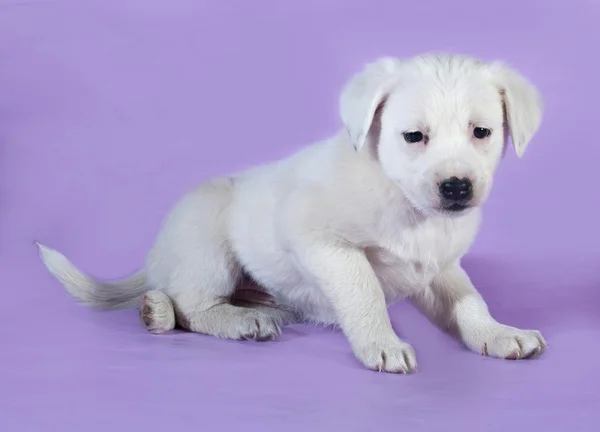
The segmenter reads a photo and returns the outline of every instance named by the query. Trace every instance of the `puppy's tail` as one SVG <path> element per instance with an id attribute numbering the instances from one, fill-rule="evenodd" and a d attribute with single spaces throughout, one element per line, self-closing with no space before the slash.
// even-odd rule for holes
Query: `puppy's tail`
<path id="1" fill-rule="evenodd" d="M 121 280 L 106 282 L 102 282 L 89 277 L 78 269 L 61 253 L 36 242 L 39 249 L 41 259 L 48 270 L 62 284 L 72 297 L 83 304 L 92 308 L 110 310 L 133 308 L 139 306 L 141 298 L 147 290 L 145 273 L 140 271 L 129 277 Z"/>

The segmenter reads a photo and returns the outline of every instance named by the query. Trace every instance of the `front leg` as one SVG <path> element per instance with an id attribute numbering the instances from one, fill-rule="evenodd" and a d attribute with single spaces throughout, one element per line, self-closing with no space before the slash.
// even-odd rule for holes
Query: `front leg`
<path id="1" fill-rule="evenodd" d="M 395 373 L 412 373 L 416 368 L 416 357 L 412 347 L 398 338 L 393 329 L 389 317 L 383 292 L 374 271 L 362 250 L 349 246 L 327 245 L 320 244 L 297 251 L 299 260 L 307 274 L 316 282 L 332 305 L 339 323 L 351 346 L 356 357 L 367 367 L 373 370 Z"/>
<path id="2" fill-rule="evenodd" d="M 453 332 L 472 350 L 488 356 L 513 360 L 533 358 L 541 354 L 546 347 L 546 343 L 540 332 L 535 330 L 523 330 L 498 323 L 489 313 L 487 305 L 475 288 L 464 270 L 456 263 L 437 276 L 426 290 L 413 298 L 413 302 L 432 320 L 444 329 Z"/>

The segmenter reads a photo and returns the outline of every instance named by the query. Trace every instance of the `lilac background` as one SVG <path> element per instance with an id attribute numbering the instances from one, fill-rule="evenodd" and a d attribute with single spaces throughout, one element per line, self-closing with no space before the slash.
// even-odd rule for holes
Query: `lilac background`
<path id="1" fill-rule="evenodd" d="M 105 0 L 0 0 L 0 350 L 0 431 L 143 431 L 186 430 L 219 431 L 371 431 L 506 430 L 591 431 L 600 430 L 600 267 L 598 169 L 600 146 L 598 135 L 598 57 L 600 2 L 577 0 L 549 5 L 548 0 L 457 1 L 307 0 L 295 1 Z M 501 168 L 478 241 L 464 262 L 497 317 L 512 325 L 542 329 L 551 347 L 543 358 L 529 362 L 493 361 L 468 352 L 404 303 L 390 310 L 395 327 L 417 348 L 420 373 L 407 377 L 372 373 L 363 369 L 353 358 L 342 335 L 328 330 L 302 326 L 287 328 L 279 342 L 258 344 L 223 341 L 192 334 L 150 336 L 139 326 L 136 312 L 98 313 L 77 306 L 41 266 L 32 242 L 35 238 L 62 251 L 89 273 L 111 278 L 125 275 L 141 266 L 165 211 L 189 188 L 204 179 L 286 155 L 301 146 L 334 133 L 338 127 L 337 96 L 342 83 L 364 63 L 381 55 L 411 55 L 430 50 L 447 50 L 507 60 L 535 82 L 545 95 L 546 114 L 543 126 L 522 161 L 509 153 Z"/>

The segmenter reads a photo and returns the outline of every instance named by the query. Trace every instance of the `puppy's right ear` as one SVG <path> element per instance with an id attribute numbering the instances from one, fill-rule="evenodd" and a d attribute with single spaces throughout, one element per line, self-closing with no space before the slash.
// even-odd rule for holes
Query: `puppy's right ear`
<path id="1" fill-rule="evenodd" d="M 342 91 L 340 99 L 340 113 L 341 119 L 348 133 L 353 146 L 358 150 L 363 146 L 372 123 L 377 109 L 385 100 L 397 83 L 401 62 L 397 59 L 386 57 L 366 65 L 363 70 L 350 79 Z"/>

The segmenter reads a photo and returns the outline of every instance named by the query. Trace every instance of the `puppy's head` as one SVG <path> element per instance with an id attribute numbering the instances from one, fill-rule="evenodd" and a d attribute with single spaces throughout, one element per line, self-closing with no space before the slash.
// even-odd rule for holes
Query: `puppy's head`
<path id="1" fill-rule="evenodd" d="M 359 151 L 368 141 L 376 146 L 376 154 L 383 170 L 403 191 L 414 207 L 429 215 L 457 215 L 482 204 L 488 196 L 496 169 L 502 155 L 508 133 L 520 158 L 541 123 L 542 105 L 538 91 L 523 77 L 513 70 L 499 63 L 484 63 L 468 57 L 448 55 L 425 55 L 406 61 L 390 58 L 383 58 L 367 66 L 349 81 L 342 93 L 340 101 L 341 117 L 354 147 Z"/>

